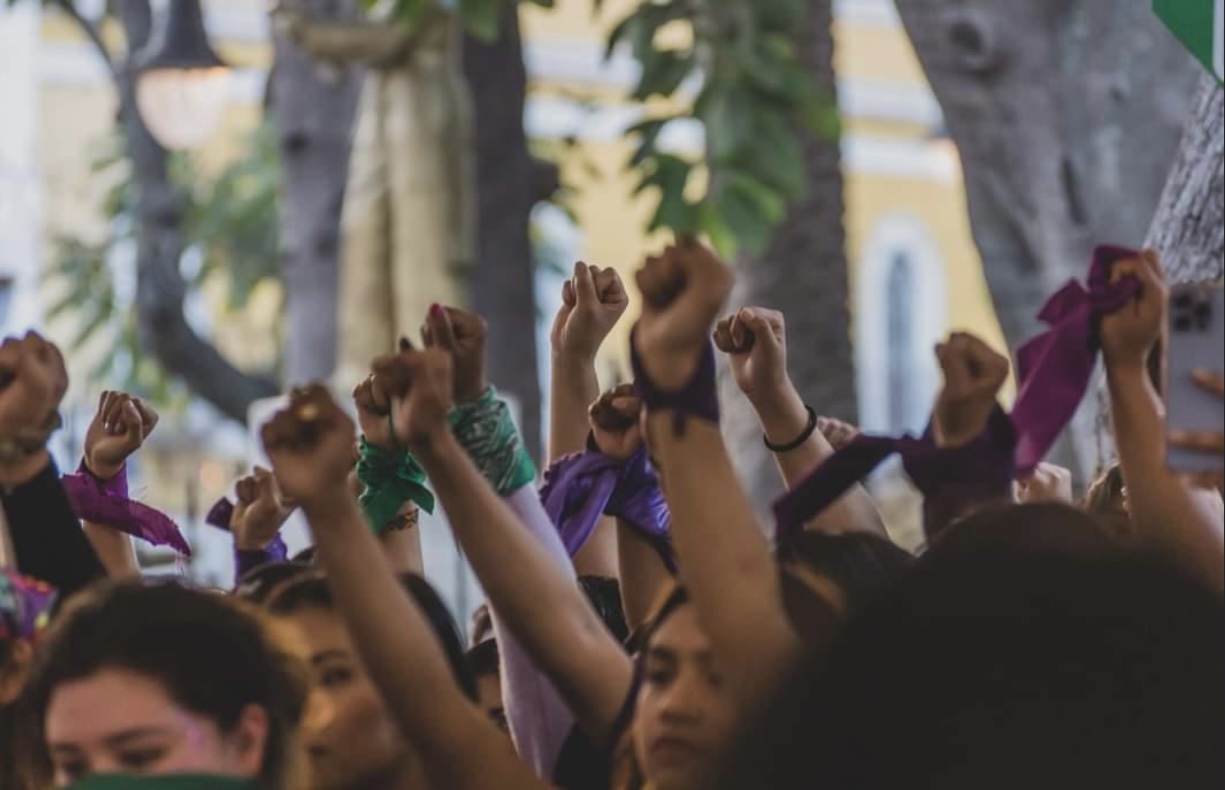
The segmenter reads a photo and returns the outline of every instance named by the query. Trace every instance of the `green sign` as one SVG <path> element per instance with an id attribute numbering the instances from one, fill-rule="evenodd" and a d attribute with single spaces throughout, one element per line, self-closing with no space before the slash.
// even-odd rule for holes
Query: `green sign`
<path id="1" fill-rule="evenodd" d="M 1200 62 L 1214 74 L 1218 80 L 1223 80 L 1223 46 L 1222 42 L 1223 28 L 1223 11 L 1225 0 L 1154 0 L 1154 11 Z"/>

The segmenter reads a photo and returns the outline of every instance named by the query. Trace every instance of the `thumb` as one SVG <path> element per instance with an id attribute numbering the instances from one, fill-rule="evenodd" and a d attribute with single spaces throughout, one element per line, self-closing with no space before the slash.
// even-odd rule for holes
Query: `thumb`
<path id="1" fill-rule="evenodd" d="M 441 305 L 436 304 L 431 306 L 427 322 L 436 346 L 448 352 L 455 352 L 457 345 L 455 331 L 450 315 Z"/>
<path id="2" fill-rule="evenodd" d="M 741 311 L 740 318 L 753 334 L 757 343 L 761 343 L 771 350 L 778 350 L 782 346 L 774 327 L 767 316 L 753 309 L 746 309 Z"/>

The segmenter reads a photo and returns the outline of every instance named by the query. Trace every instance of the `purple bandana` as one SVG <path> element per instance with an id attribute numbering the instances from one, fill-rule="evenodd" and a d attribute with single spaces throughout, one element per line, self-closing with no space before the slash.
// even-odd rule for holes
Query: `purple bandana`
<path id="1" fill-rule="evenodd" d="M 0 641 L 11 639 L 28 639 L 34 637 L 47 623 L 56 598 L 56 590 L 44 583 L 18 574 L 10 570 L 0 569 Z"/>
<path id="2" fill-rule="evenodd" d="M 1101 317 L 1121 310 L 1138 294 L 1141 284 L 1132 276 L 1111 284 L 1110 270 L 1117 262 L 1138 257 L 1139 252 L 1121 247 L 1101 246 L 1095 250 L 1088 277 L 1088 290 L 1074 279 L 1048 300 L 1038 317 L 1052 328 L 1023 345 L 1017 353 L 1019 393 L 1011 415 L 1017 431 L 1016 465 L 1019 476 L 1027 477 L 1047 455 L 1060 433 L 1072 419 L 1084 397 L 1093 375 L 1099 350 L 1098 325 Z"/>
<path id="3" fill-rule="evenodd" d="M 670 541 L 670 514 L 659 487 L 658 479 L 643 446 L 623 464 L 593 449 L 563 457 L 546 470 L 540 496 L 546 511 L 558 529 L 567 551 L 572 558 L 578 554 L 590 539 L 600 518 L 605 515 L 619 518 L 638 532 L 654 546 L 671 572 L 677 570 Z"/>
<path id="4" fill-rule="evenodd" d="M 159 511 L 129 498 L 126 466 L 110 481 L 101 481 L 82 463 L 76 475 L 64 475 L 61 481 L 76 515 L 82 520 L 108 527 L 146 541 L 154 546 L 169 546 L 183 556 L 191 556 L 191 548 L 172 519 Z"/>
<path id="5" fill-rule="evenodd" d="M 930 427 L 921 439 L 908 436 L 898 438 L 861 435 L 829 458 L 775 504 L 776 538 L 779 542 L 798 531 L 867 476 L 886 459 L 896 453 L 902 457 L 906 472 L 924 497 L 924 527 L 930 540 L 973 504 L 1011 497 L 1014 469 L 1015 434 L 1012 423 L 1002 409 L 997 407 L 982 434 L 971 443 L 958 448 L 939 448 L 935 444 Z"/>

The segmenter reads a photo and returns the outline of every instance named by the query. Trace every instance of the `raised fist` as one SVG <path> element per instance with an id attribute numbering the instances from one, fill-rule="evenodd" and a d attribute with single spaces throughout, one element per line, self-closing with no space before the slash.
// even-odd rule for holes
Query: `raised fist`
<path id="1" fill-rule="evenodd" d="M 486 375 L 486 350 L 488 330 L 485 320 L 477 314 L 457 309 L 435 305 L 431 309 L 422 328 L 422 336 L 427 349 L 440 348 L 452 355 L 453 375 L 453 396 L 456 403 L 467 403 L 479 399 L 488 387 Z M 406 350 L 406 341 L 401 342 L 401 351 Z"/>
<path id="2" fill-rule="evenodd" d="M 1103 317 L 1100 328 L 1102 351 L 1107 367 L 1132 366 L 1145 367 L 1151 352 L 1161 338 L 1168 310 L 1169 290 L 1158 254 L 1151 250 L 1145 250 L 1137 258 L 1118 262 L 1111 268 L 1111 281 L 1116 282 L 1127 276 L 1135 276 L 1141 284 L 1140 291 L 1131 303 L 1114 313 Z"/>
<path id="3" fill-rule="evenodd" d="M 57 411 L 68 385 L 68 378 L 63 357 L 57 347 L 34 332 L 29 332 L 23 339 L 7 338 L 0 347 L 0 439 L 12 439 L 41 447 L 51 432 L 58 426 Z"/>
<path id="4" fill-rule="evenodd" d="M 729 357 L 730 366 L 737 384 L 741 390 L 750 400 L 775 395 L 786 389 L 788 383 L 785 320 L 781 312 L 757 307 L 745 308 L 719 322 L 714 333 L 715 346 Z"/>
<path id="5" fill-rule="evenodd" d="M 348 481 L 353 462 L 354 423 L 337 404 L 327 389 L 320 385 L 313 385 L 293 391 L 288 406 L 276 414 L 261 430 L 261 437 L 281 494 L 296 502 L 306 509 L 330 504 L 349 496 Z"/>
<path id="6" fill-rule="evenodd" d="M 1070 470 L 1053 464 L 1041 463 L 1029 478 L 1016 482 L 1016 498 L 1018 502 L 1026 504 L 1052 503 L 1075 504 L 1075 497 L 1073 489 L 1073 478 Z"/>
<path id="7" fill-rule="evenodd" d="M 835 451 L 841 450 L 857 438 L 862 433 L 858 428 L 845 422 L 833 418 L 818 417 L 817 429 Z"/>
<path id="8" fill-rule="evenodd" d="M 282 498 L 273 473 L 257 465 L 251 475 L 240 479 L 236 485 L 236 502 L 230 525 L 236 547 L 243 550 L 262 550 L 272 543 L 276 536 L 295 508 L 294 504 Z"/>
<path id="9" fill-rule="evenodd" d="M 629 301 L 627 292 L 616 270 L 611 268 L 603 269 L 580 262 L 575 265 L 574 276 L 563 285 L 563 303 L 556 317 L 551 334 L 552 349 L 555 355 L 572 357 L 584 360 L 594 359 L 604 341 L 628 308 Z"/>
<path id="10" fill-rule="evenodd" d="M 968 333 L 954 333 L 948 341 L 937 346 L 936 355 L 944 376 L 944 385 L 937 399 L 933 415 L 934 438 L 939 447 L 958 447 L 970 443 L 982 433 L 997 404 L 997 397 L 1010 372 L 1010 364 L 1007 358 L 993 351 L 985 342 Z"/>
<path id="11" fill-rule="evenodd" d="M 392 421 L 397 439 L 410 448 L 428 445 L 450 430 L 449 416 L 454 404 L 452 355 L 445 347 L 448 338 L 435 336 L 442 341 L 437 347 L 419 351 L 405 343 L 406 349 L 397 354 L 376 359 L 373 365 L 375 375 L 384 382 L 392 401 Z"/>
<path id="12" fill-rule="evenodd" d="M 693 239 L 684 239 L 679 245 L 668 247 L 660 258 L 649 258 L 635 277 L 643 298 L 643 311 L 635 335 L 635 348 L 649 377 L 656 386 L 665 390 L 679 390 L 689 382 L 697 368 L 703 344 L 708 344 L 713 325 L 729 296 L 733 281 L 730 271 L 710 250 Z"/>
<path id="13" fill-rule="evenodd" d="M 86 467 L 99 479 L 108 480 L 119 474 L 128 458 L 138 450 L 156 427 L 159 418 L 156 412 L 146 403 L 125 393 L 106 391 L 101 395 L 98 409 L 88 429 L 85 440 L 84 457 Z"/>
<path id="14" fill-rule="evenodd" d="M 391 400 L 383 384 L 375 375 L 371 374 L 354 388 L 353 393 L 361 433 L 370 444 L 390 451 L 395 448 L 396 442 L 390 420 Z"/>
<path id="15" fill-rule="evenodd" d="M 642 443 L 642 434 L 640 428 L 640 418 L 642 410 L 641 400 L 635 395 L 633 385 L 625 384 L 605 393 L 589 408 L 589 421 L 596 444 L 603 454 L 618 460 L 627 460 L 638 450 Z"/>

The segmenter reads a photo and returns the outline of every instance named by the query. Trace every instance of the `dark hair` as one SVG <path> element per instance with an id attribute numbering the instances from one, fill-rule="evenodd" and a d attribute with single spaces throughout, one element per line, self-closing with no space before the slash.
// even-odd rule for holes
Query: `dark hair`
<path id="1" fill-rule="evenodd" d="M 315 572 L 311 565 L 299 562 L 274 562 L 261 565 L 243 575 L 233 592 L 234 596 L 253 605 L 262 606 L 268 602 L 279 586 L 295 578 Z"/>
<path id="2" fill-rule="evenodd" d="M 945 789 L 1214 787 L 1225 783 L 1218 747 L 1225 736 L 1225 630 L 1221 600 L 1167 565 L 1117 546 L 1085 514 L 1060 506 L 1019 506 L 976 515 L 955 528 L 890 591 L 848 622 L 841 640 L 825 658 L 811 658 L 768 708 L 758 727 L 742 734 L 731 764 L 723 766 L 718 788 L 836 788 L 939 787 Z"/>
<path id="3" fill-rule="evenodd" d="M 619 581 L 615 578 L 585 575 L 578 578 L 579 584 L 591 604 L 612 635 L 623 645 L 629 637 L 630 631 L 624 610 Z"/>
<path id="4" fill-rule="evenodd" d="M 466 664 L 463 644 L 457 627 L 447 607 L 433 587 L 423 578 L 414 574 L 401 574 L 399 578 L 402 585 L 425 615 L 451 667 L 458 686 L 471 701 L 477 698 L 476 683 Z M 330 610 L 334 608 L 334 599 L 328 581 L 321 573 L 315 572 L 279 586 L 268 602 L 268 610 L 275 616 L 288 616 L 299 610 L 310 607 Z"/>
<path id="5" fill-rule="evenodd" d="M 187 588 L 176 582 L 142 583 L 106 582 L 73 598 L 46 636 L 32 670 L 25 698 L 34 732 L 44 733 L 47 708 L 57 686 L 110 669 L 126 670 L 157 680 L 178 705 L 213 720 L 224 733 L 237 726 L 244 710 L 252 704 L 263 708 L 269 717 L 269 731 L 260 779 L 271 788 L 285 785 L 294 753 L 292 740 L 303 709 L 306 689 L 291 660 L 273 648 L 256 616 L 225 596 Z M 36 771 L 50 773 L 50 762 L 40 735 L 35 762 Z"/>

